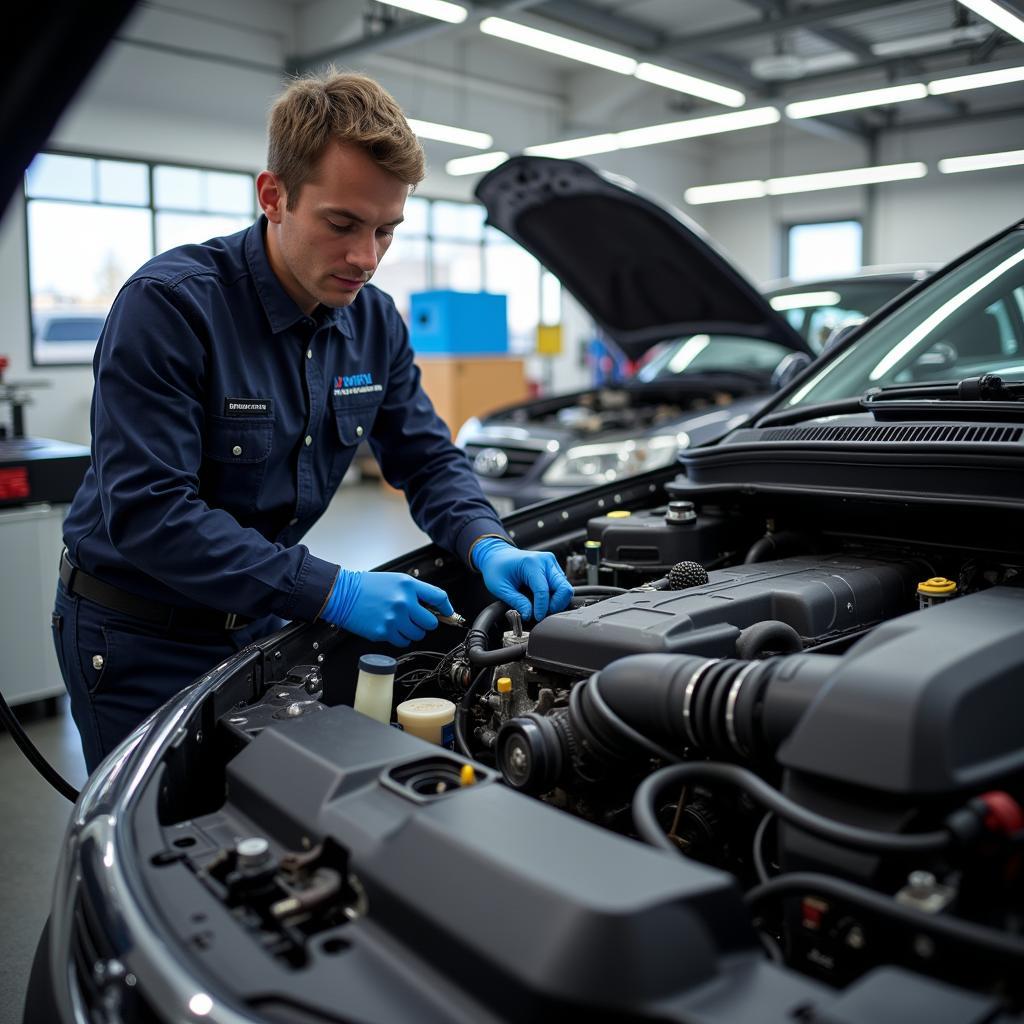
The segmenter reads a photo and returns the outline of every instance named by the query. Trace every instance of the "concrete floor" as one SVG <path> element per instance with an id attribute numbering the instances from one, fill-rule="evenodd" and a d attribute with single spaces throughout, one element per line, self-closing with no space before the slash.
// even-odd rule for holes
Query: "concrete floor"
<path id="1" fill-rule="evenodd" d="M 53 877 L 71 806 L 37 775 L 6 733 L 0 734 L 0 818 L 3 839 L 0 843 L 0 1024 L 20 1024 L 29 968 L 40 931 L 49 912 Z M 326 513 L 304 540 L 314 554 L 353 569 L 370 569 L 428 540 L 411 521 L 403 497 L 374 483 L 343 485 Z M 78 789 L 86 777 L 77 733 L 62 697 L 58 717 L 25 722 L 26 731 L 50 762 Z M 52 672 L 59 674 L 54 659 Z"/>

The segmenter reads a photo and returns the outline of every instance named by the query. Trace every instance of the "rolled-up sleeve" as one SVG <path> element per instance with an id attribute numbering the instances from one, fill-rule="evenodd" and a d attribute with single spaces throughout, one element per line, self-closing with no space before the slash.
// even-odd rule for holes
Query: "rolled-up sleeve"
<path id="1" fill-rule="evenodd" d="M 439 545 L 454 553 L 469 565 L 468 553 L 474 542 L 484 535 L 508 536 L 496 513 L 484 495 L 463 451 L 454 445 L 449 431 L 420 385 L 420 369 L 415 365 L 406 326 L 389 299 L 385 311 L 390 359 L 388 385 L 369 440 L 386 481 L 405 492 L 414 521 Z"/>
<path id="2" fill-rule="evenodd" d="M 210 507 L 199 495 L 205 416 L 202 398 L 210 343 L 201 324 L 169 283 L 143 278 L 128 283 L 112 307 L 95 360 L 96 391 L 93 409 L 94 463 L 103 514 L 112 544 L 127 561 L 197 604 L 254 617 L 271 613 L 311 621 L 321 608 L 337 572 L 337 566 L 311 555 L 304 546 L 285 547 L 242 525 L 226 510 Z"/>

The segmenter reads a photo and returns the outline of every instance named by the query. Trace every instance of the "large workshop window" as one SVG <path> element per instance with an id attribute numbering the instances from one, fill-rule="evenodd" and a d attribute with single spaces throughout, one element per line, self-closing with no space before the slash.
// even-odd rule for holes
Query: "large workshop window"
<path id="1" fill-rule="evenodd" d="M 31 352 L 33 364 L 89 364 L 107 311 L 123 282 L 152 255 L 185 242 L 197 242 L 246 227 L 255 217 L 254 178 L 251 174 L 83 155 L 44 153 L 36 157 L 25 176 L 29 295 L 32 327 Z"/>
<path id="2" fill-rule="evenodd" d="M 786 227 L 785 248 L 786 275 L 796 281 L 830 277 L 842 277 L 855 273 L 863 266 L 863 225 L 857 220 L 848 220 L 791 224 Z"/>

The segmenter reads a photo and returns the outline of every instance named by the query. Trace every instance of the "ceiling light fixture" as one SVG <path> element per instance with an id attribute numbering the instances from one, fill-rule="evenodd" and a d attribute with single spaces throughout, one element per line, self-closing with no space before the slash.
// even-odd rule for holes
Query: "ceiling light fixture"
<path id="1" fill-rule="evenodd" d="M 929 94 L 937 95 L 1014 83 L 1024 81 L 1024 67 L 1019 66 L 1004 69 L 959 76 L 935 80 L 928 83 Z"/>
<path id="2" fill-rule="evenodd" d="M 488 149 L 493 143 L 493 138 L 489 134 L 412 118 L 407 118 L 409 126 L 416 135 L 422 138 L 465 146 L 476 149 Z"/>
<path id="3" fill-rule="evenodd" d="M 927 175 L 927 166 L 922 162 L 909 162 L 899 164 L 875 166 L 828 172 L 771 178 L 765 182 L 768 195 L 781 195 L 836 188 L 857 186 L 921 178 Z"/>
<path id="4" fill-rule="evenodd" d="M 790 103 L 785 108 L 786 116 L 792 119 L 800 119 L 844 111 L 928 98 L 928 87 L 923 83 L 910 84 L 864 91 Z"/>
<path id="5" fill-rule="evenodd" d="M 769 299 L 769 303 L 774 310 L 783 311 L 822 306 L 822 307 L 838 305 L 841 300 L 840 294 L 835 291 L 809 291 L 775 296 Z"/>
<path id="6" fill-rule="evenodd" d="M 937 165 L 940 173 L 949 174 L 983 170 L 1013 166 L 1024 165 L 1024 150 L 1001 152 L 949 158 L 939 160 Z"/>
<path id="7" fill-rule="evenodd" d="M 782 118 L 776 107 L 764 107 L 656 125 L 532 146 L 525 149 L 526 154 L 564 158 L 571 158 L 665 143 L 777 123 Z"/>
<path id="8" fill-rule="evenodd" d="M 1024 43 L 1024 20 L 993 0 L 958 0 L 961 4 L 998 28 Z"/>
<path id="9" fill-rule="evenodd" d="M 639 63 L 633 58 L 551 33 L 543 31 L 497 17 L 487 17 L 480 24 L 480 30 L 489 35 L 626 75 L 633 75 Z"/>
<path id="10" fill-rule="evenodd" d="M 957 45 L 983 41 L 992 32 L 989 25 L 974 24 L 958 26 L 952 28 L 871 44 L 870 49 L 875 56 L 881 57 L 894 56 L 939 50 Z"/>
<path id="11" fill-rule="evenodd" d="M 635 77 L 646 82 L 735 108 L 741 107 L 746 101 L 746 97 L 741 91 L 716 84 L 712 82 L 657 65 L 648 63 L 640 63 L 634 73 Z"/>
<path id="12" fill-rule="evenodd" d="M 451 159 L 445 165 L 446 173 L 453 176 L 459 176 L 486 172 L 503 163 L 508 159 L 508 153 L 501 151 Z"/>
<path id="13" fill-rule="evenodd" d="M 761 198 L 767 195 L 765 182 L 760 180 L 749 180 L 722 184 L 690 187 L 684 191 L 684 200 L 691 205 L 698 205 L 747 199 Z"/>
<path id="14" fill-rule="evenodd" d="M 750 180 L 693 187 L 684 191 L 684 199 L 688 204 L 693 205 L 764 197 L 921 178 L 927 175 L 927 168 L 923 161 L 890 165 L 883 165 L 845 170 L 773 178 L 765 180 Z"/>
<path id="15" fill-rule="evenodd" d="M 380 0 L 382 3 L 439 20 L 454 24 L 459 24 L 466 20 L 468 13 L 467 9 L 458 4 L 449 2 L 445 0 Z"/>

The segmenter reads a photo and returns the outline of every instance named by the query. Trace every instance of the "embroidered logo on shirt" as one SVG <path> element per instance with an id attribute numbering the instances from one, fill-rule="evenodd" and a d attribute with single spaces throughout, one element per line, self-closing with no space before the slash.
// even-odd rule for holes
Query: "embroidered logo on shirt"
<path id="1" fill-rule="evenodd" d="M 366 393 L 382 391 L 382 386 L 373 382 L 372 373 L 359 373 L 355 374 L 335 377 L 333 391 L 334 397 L 344 397 Z"/>
<path id="2" fill-rule="evenodd" d="M 244 417 L 273 416 L 272 409 L 273 400 L 268 398 L 239 398 L 225 397 L 224 402 L 224 416 Z"/>

